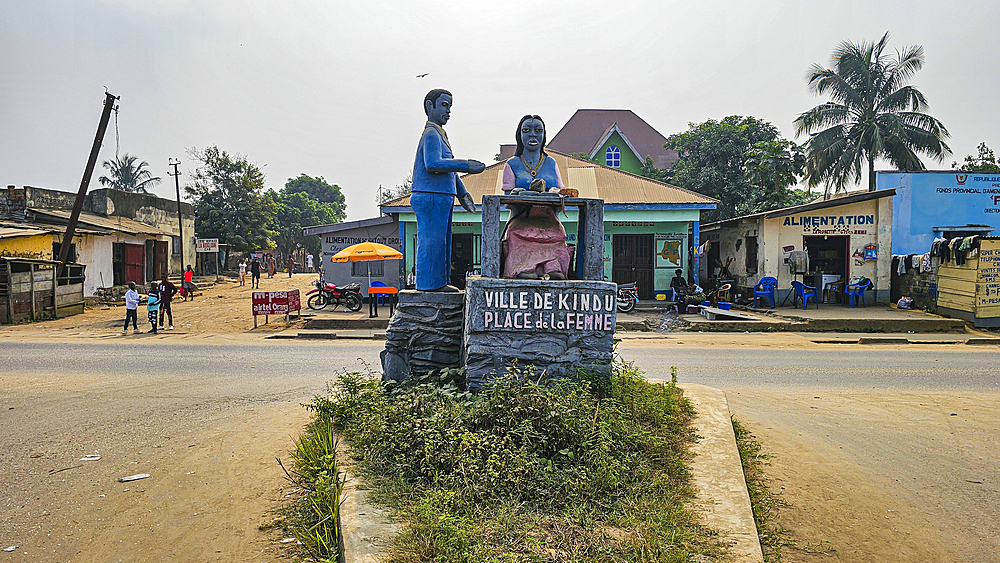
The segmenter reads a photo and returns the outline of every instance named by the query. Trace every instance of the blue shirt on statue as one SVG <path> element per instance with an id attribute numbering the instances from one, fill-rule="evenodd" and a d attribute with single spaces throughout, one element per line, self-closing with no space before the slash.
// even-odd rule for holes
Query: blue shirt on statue
<path id="1" fill-rule="evenodd" d="M 460 197 L 467 193 L 458 173 L 469 171 L 469 161 L 455 159 L 446 134 L 442 127 L 428 120 L 418 145 L 412 179 L 412 192 L 410 201 L 417 220 L 416 277 L 416 289 L 423 291 L 436 290 L 450 283 L 451 275 L 452 218 L 456 195 Z"/>
<path id="2" fill-rule="evenodd" d="M 412 192 L 442 193 L 460 197 L 467 192 L 457 173 L 467 173 L 469 169 L 469 161 L 455 159 L 446 133 L 441 126 L 428 121 L 418 145 L 412 179 Z"/>

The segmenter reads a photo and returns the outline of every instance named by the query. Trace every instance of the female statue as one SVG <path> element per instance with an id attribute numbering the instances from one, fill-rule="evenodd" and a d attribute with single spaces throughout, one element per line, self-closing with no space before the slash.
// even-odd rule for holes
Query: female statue
<path id="1" fill-rule="evenodd" d="M 558 280 L 567 279 L 573 249 L 567 246 L 565 230 L 556 216 L 556 206 L 550 203 L 511 205 L 511 216 L 507 223 L 503 237 L 504 258 L 502 275 L 506 278 L 538 279 L 544 276 Z M 519 122 L 516 137 L 517 146 L 515 156 L 507 161 L 503 172 L 502 187 L 505 193 L 518 193 L 525 195 L 564 187 L 558 167 L 554 159 L 545 154 L 545 125 L 538 115 L 525 115 Z"/>

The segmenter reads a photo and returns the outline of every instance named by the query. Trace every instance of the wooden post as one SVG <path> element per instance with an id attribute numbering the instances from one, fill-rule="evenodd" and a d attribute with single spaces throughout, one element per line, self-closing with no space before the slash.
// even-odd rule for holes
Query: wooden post
<path id="1" fill-rule="evenodd" d="M 483 200 L 482 211 L 481 265 L 482 269 L 482 276 L 486 278 L 499 278 L 501 274 L 500 256 L 501 252 L 500 229 L 500 196 L 494 195 L 486 195 Z"/>
<path id="2" fill-rule="evenodd" d="M 257 328 L 258 326 L 258 324 L 257 315 L 253 315 L 254 323 L 254 328 Z"/>
<path id="3" fill-rule="evenodd" d="M 32 321 L 36 321 L 35 293 L 34 274 L 35 276 L 35 264 L 31 263 L 29 264 L 30 270 L 29 286 L 30 294 L 30 313 Z"/>
<path id="4" fill-rule="evenodd" d="M 587 201 L 584 207 L 579 215 L 586 215 L 586 231 L 584 235 L 586 250 L 584 268 L 582 279 L 597 281 L 604 281 L 604 219 L 603 215 L 604 207 L 604 200 L 594 199 Z M 581 221 L 581 226 L 585 222 Z"/>
<path id="5" fill-rule="evenodd" d="M 59 280 L 60 269 L 56 268 L 54 272 L 53 287 L 53 318 L 58 320 L 58 309 L 57 296 L 58 292 Z"/>
<path id="6" fill-rule="evenodd" d="M 119 99 L 106 91 L 103 110 L 98 129 L 75 202 L 63 237 L 58 259 L 59 265 L 56 272 L 56 278 L 63 269 L 66 263 L 76 227 L 82 208 L 91 177 L 98 158 L 101 146 L 111 113 L 114 107 L 114 101 Z"/>

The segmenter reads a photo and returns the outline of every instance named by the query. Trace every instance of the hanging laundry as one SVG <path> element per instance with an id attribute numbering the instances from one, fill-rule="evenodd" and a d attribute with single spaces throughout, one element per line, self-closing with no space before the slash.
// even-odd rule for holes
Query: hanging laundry
<path id="1" fill-rule="evenodd" d="M 907 265 L 912 269 L 919 270 L 921 263 L 922 255 L 913 254 L 909 257 L 911 262 Z"/>
<path id="2" fill-rule="evenodd" d="M 931 253 L 929 252 L 923 255 L 921 262 L 921 273 L 929 273 L 932 271 L 931 262 Z"/>
<path id="3" fill-rule="evenodd" d="M 906 274 L 906 255 L 893 255 L 892 258 L 895 264 L 896 271 L 898 275 L 902 276 Z"/>

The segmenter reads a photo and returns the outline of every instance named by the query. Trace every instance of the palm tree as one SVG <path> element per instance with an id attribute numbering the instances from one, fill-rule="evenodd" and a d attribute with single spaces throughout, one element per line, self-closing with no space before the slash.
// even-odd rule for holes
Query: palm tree
<path id="1" fill-rule="evenodd" d="M 811 135 L 804 145 L 807 156 L 806 176 L 810 186 L 826 183 L 841 192 L 849 182 L 860 183 L 863 160 L 868 162 L 869 191 L 875 191 L 874 160 L 886 159 L 899 170 L 921 170 L 926 169 L 916 153 L 923 153 L 939 161 L 952 153 L 944 140 L 950 136 L 941 122 L 924 112 L 929 106 L 922 92 L 905 82 L 924 64 L 924 52 L 921 46 L 908 47 L 892 56 L 884 53 L 889 36 L 888 31 L 878 42 L 854 44 L 844 41 L 832 54 L 832 70 L 815 63 L 810 69 L 808 81 L 811 90 L 818 95 L 826 95 L 833 99 L 801 114 L 794 122 L 797 136 L 806 133 Z"/>
<path id="2" fill-rule="evenodd" d="M 110 171 L 109 176 L 101 176 L 98 181 L 103 185 L 116 189 L 128 192 L 141 193 L 148 193 L 146 188 L 150 188 L 162 182 L 161 177 L 153 177 L 146 168 L 150 165 L 145 161 L 137 162 L 138 158 L 127 153 L 110 161 L 104 161 L 102 166 Z"/>

